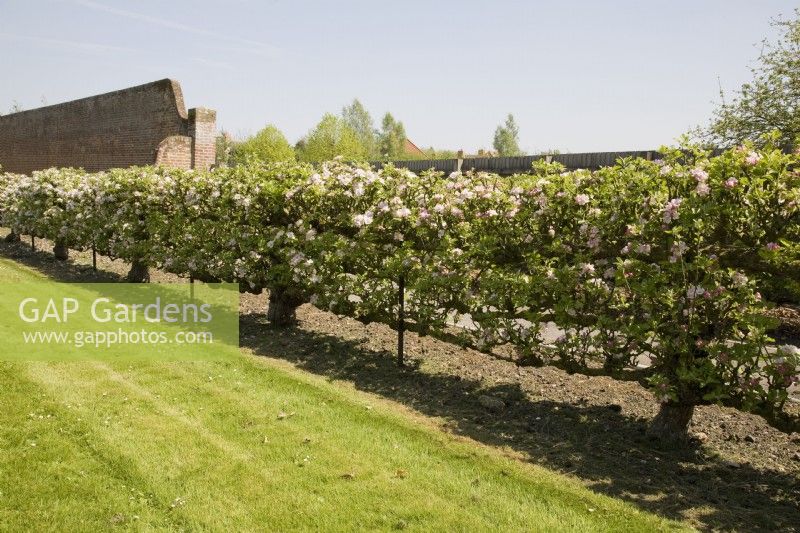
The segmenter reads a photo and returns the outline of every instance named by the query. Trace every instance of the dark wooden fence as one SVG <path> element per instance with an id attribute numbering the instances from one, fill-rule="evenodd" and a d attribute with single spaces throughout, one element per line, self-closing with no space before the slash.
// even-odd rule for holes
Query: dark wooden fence
<path id="1" fill-rule="evenodd" d="M 392 162 L 395 166 L 407 168 L 415 172 L 420 172 L 432 169 L 444 172 L 463 171 L 473 170 L 491 172 L 503 175 L 528 172 L 534 161 L 543 160 L 558 162 L 564 165 L 568 170 L 583 169 L 595 169 L 606 166 L 612 166 L 619 158 L 628 157 L 638 157 L 650 160 L 659 158 L 659 152 L 653 151 L 637 151 L 580 153 L 510 157 L 484 157 L 457 159 L 429 160 L 409 160 Z M 377 168 L 381 167 L 384 163 L 376 162 L 372 165 Z"/>

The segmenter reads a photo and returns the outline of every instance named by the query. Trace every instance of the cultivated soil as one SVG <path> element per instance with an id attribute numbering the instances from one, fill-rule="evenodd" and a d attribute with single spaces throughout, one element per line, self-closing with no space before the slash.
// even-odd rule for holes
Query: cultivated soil
<path id="1" fill-rule="evenodd" d="M 442 429 L 505 450 L 509 455 L 573 476 L 592 489 L 622 499 L 666 517 L 683 520 L 701 530 L 800 531 L 800 434 L 780 432 L 760 417 L 717 406 L 698 407 L 692 423 L 693 441 L 684 448 L 671 448 L 649 440 L 644 431 L 658 408 L 651 394 L 637 383 L 569 373 L 553 367 L 523 367 L 504 359 L 413 333 L 406 333 L 407 368 L 401 369 L 396 366 L 396 333 L 384 324 L 366 324 L 303 304 L 298 310 L 298 324 L 286 329 L 270 328 L 265 317 L 267 295 L 242 294 L 240 342 L 259 355 L 286 360 L 305 370 L 339 380 L 406 405 L 434 419 Z M 127 273 L 128 264 L 98 256 L 98 272 L 92 272 L 90 253 L 72 251 L 69 262 L 54 261 L 50 242 L 38 240 L 35 253 L 24 243 L 0 243 L 0 254 L 63 281 L 117 281 Z M 800 314 L 788 307 L 785 339 L 794 340 L 792 321 Z M 153 271 L 153 281 L 179 281 L 174 275 Z M 800 414 L 800 404 L 795 397 L 788 407 L 791 414 Z M 8 232 L 0 229 L 0 239 Z"/>

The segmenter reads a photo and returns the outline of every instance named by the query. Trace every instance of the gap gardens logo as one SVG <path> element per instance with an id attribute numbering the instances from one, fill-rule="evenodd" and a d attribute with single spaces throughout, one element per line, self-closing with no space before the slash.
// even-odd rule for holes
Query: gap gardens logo
<path id="1" fill-rule="evenodd" d="M 44 282 L 0 285 L 0 333 L 3 338 L 0 360 L 152 359 L 173 360 L 217 359 L 238 352 L 238 322 L 239 292 L 236 284 L 75 284 Z"/>

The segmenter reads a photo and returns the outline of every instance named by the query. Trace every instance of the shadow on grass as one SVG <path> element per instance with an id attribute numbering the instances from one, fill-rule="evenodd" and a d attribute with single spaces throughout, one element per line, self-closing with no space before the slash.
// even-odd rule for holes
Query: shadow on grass
<path id="1" fill-rule="evenodd" d="M 492 446 L 508 448 L 523 455 L 530 462 L 578 477 L 593 490 L 630 502 L 642 509 L 676 520 L 688 520 L 705 530 L 794 531 L 800 528 L 800 480 L 794 475 L 776 471 L 761 471 L 746 465 L 735 465 L 703 453 L 702 448 L 666 449 L 645 437 L 647 420 L 628 417 L 610 408 L 531 399 L 516 385 L 485 386 L 457 375 L 423 373 L 412 362 L 406 370 L 397 368 L 393 353 L 364 350 L 357 343 L 295 327 L 277 330 L 268 327 L 264 314 L 254 313 L 240 317 L 241 344 L 259 354 L 286 360 L 312 373 L 353 383 L 358 388 L 410 406 L 424 414 L 441 418 L 452 432 Z M 109 272 L 93 272 L 87 266 L 53 260 L 52 254 L 45 251 L 31 252 L 22 245 L 0 243 L 0 256 L 10 258 L 63 282 L 119 282 L 123 277 Z M 477 401 L 482 393 L 502 398 L 508 406 L 500 412 L 490 412 Z"/>
<path id="2" fill-rule="evenodd" d="M 95 272 L 90 265 L 76 263 L 71 260 L 63 261 L 57 260 L 53 257 L 51 242 L 37 239 L 36 243 L 37 247 L 35 251 L 31 249 L 28 242 L 19 242 L 9 243 L 3 242 L 2 238 L 6 232 L 0 235 L 0 257 L 14 260 L 43 274 L 62 282 L 101 283 L 111 283 L 124 281 L 124 277 L 115 273 L 99 269 Z M 76 252 L 71 250 L 70 252 L 73 256 Z"/>
<path id="3" fill-rule="evenodd" d="M 706 455 L 697 447 L 680 450 L 665 449 L 645 436 L 647 420 L 633 419 L 606 407 L 531 400 L 517 385 L 504 385 L 486 388 L 479 383 L 452 375 L 423 373 L 414 368 L 398 369 L 392 353 L 363 350 L 357 343 L 297 328 L 265 331 L 268 327 L 264 314 L 249 314 L 241 317 L 242 344 L 259 354 L 286 360 L 311 373 L 351 382 L 358 388 L 405 404 L 427 415 L 441 417 L 453 432 L 493 446 L 509 448 L 522 454 L 531 462 L 579 477 L 593 490 L 628 501 L 645 510 L 678 520 L 689 519 L 700 527 L 717 530 L 793 530 L 800 525 L 800 480 L 793 475 L 775 471 L 763 472 L 746 465 L 737 465 Z M 508 407 L 500 412 L 490 412 L 477 401 L 481 393 L 503 398 Z"/>

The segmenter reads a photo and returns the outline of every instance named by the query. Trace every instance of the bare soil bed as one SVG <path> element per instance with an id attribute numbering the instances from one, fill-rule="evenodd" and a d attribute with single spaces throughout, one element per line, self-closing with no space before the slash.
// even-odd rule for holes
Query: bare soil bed
<path id="1" fill-rule="evenodd" d="M 304 305 L 298 309 L 298 325 L 285 329 L 270 328 L 265 317 L 267 296 L 242 295 L 240 343 L 261 355 L 290 361 L 301 368 L 408 405 L 434 419 L 443 429 L 505 450 L 511 455 L 574 476 L 591 489 L 624 499 L 664 516 L 683 520 L 703 530 L 800 530 L 800 433 L 786 434 L 770 426 L 761 417 L 714 405 L 697 408 L 692 425 L 694 440 L 687 449 L 671 449 L 646 438 L 645 429 L 658 408 L 651 394 L 637 383 L 567 373 L 552 367 L 521 367 L 515 363 L 429 337 L 408 333 L 406 339 L 408 366 L 402 370 L 395 365 L 396 333 L 386 325 L 364 323 Z M 39 251 L 33 252 L 24 243 L 0 244 L 0 256 L 10 258 L 64 281 L 118 281 L 129 269 L 125 263 L 98 257 L 98 273 L 90 270 L 91 254 L 72 252 L 69 263 L 53 260 L 51 243 L 37 240 Z M 177 276 L 153 271 L 153 281 L 178 281 Z M 793 400 L 789 411 L 800 414 L 800 405 Z"/>

